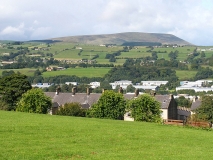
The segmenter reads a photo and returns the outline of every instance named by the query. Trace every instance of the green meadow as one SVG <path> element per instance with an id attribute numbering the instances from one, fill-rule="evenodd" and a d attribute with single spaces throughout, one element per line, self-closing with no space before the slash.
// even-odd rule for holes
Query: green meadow
<path id="1" fill-rule="evenodd" d="M 103 67 L 99 68 L 95 68 L 91 67 L 89 68 L 70 68 L 63 70 L 57 71 L 45 72 L 41 75 L 44 77 L 50 77 L 60 75 L 67 75 L 72 76 L 70 75 L 75 75 L 79 77 L 102 77 L 111 69 L 106 67 L 106 68 Z"/>
<path id="2" fill-rule="evenodd" d="M 176 70 L 176 74 L 180 81 L 181 80 L 186 80 L 192 78 L 196 75 L 197 71 L 185 70 Z"/>
<path id="3" fill-rule="evenodd" d="M 151 123 L 139 122 L 128 122 L 115 120 L 84 118 L 78 118 L 74 117 L 43 115 L 26 113 L 14 112 L 0 111 L 0 115 L 1 119 L 0 124 L 0 151 L 1 149 L 0 155 L 1 159 L 19 160 L 24 159 L 36 160 L 40 159 L 51 160 L 63 160 L 67 159 L 71 160 L 80 159 L 94 159 L 118 160 L 122 159 L 126 160 L 133 159 L 160 160 L 158 159 L 174 160 L 181 160 L 186 159 L 191 160 L 198 159 L 207 160 L 212 159 L 213 155 L 212 148 L 213 146 L 212 131 L 210 131 L 199 129 L 188 128 Z"/>
<path id="4" fill-rule="evenodd" d="M 28 76 L 33 76 L 36 69 L 30 68 L 26 68 L 22 69 L 0 69 L 0 74 L 1 76 L 3 71 L 8 71 L 12 70 L 16 73 L 19 72 Z"/>

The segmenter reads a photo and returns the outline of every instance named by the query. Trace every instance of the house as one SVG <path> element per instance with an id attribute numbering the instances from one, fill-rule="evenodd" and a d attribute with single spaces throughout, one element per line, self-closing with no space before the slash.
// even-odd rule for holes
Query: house
<path id="1" fill-rule="evenodd" d="M 56 113 L 56 112 L 60 106 L 62 106 L 66 103 L 71 103 L 76 102 L 82 105 L 80 106 L 85 109 L 89 109 L 91 106 L 93 104 L 98 101 L 99 97 L 100 99 L 101 94 L 95 94 L 91 93 L 91 89 L 87 88 L 87 93 L 76 93 L 76 87 L 73 87 L 72 92 L 73 93 L 63 93 L 58 90 L 55 91 L 57 92 L 45 92 L 45 96 L 46 95 L 52 99 L 52 104 L 53 102 L 52 109 L 52 114 Z M 53 111 L 54 109 L 54 113 Z M 50 112 L 51 114 L 51 111 Z"/>
<path id="2" fill-rule="evenodd" d="M 76 102 L 80 104 L 82 108 L 89 109 L 92 105 L 98 101 L 101 95 L 101 93 L 91 93 L 91 92 L 90 88 L 87 88 L 87 92 L 85 93 L 76 93 L 76 87 L 73 87 L 72 92 L 73 93 L 62 93 L 58 91 L 60 90 L 56 90 L 56 92 L 45 92 L 46 95 L 50 97 L 51 97 L 53 103 L 52 110 L 52 114 L 54 114 L 59 107 L 59 106 L 63 106 L 65 103 L 69 103 Z M 155 99 L 160 102 L 161 106 L 162 115 L 162 119 L 176 119 L 178 118 L 178 114 L 177 103 L 176 103 L 174 98 L 173 95 L 156 95 L 154 94 Z M 135 94 L 124 94 L 124 98 L 129 100 L 132 99 L 137 98 L 139 94 L 139 90 L 137 89 L 136 88 Z M 131 114 L 132 113 L 127 113 L 124 117 L 125 120 L 128 120 L 127 119 L 132 121 L 135 119 L 132 119 Z M 122 89 L 120 87 L 119 92 L 122 93 Z"/>
<path id="3" fill-rule="evenodd" d="M 173 96 L 174 95 L 154 95 L 154 98 L 159 102 L 160 102 L 162 114 L 161 115 L 162 119 L 177 119 L 178 117 L 177 103 L 176 102 Z M 134 118 L 131 117 L 131 113 L 129 112 L 127 112 L 124 116 L 124 120 L 129 121 L 134 121 Z M 128 99 L 137 98 L 137 96 L 133 95 L 127 95 L 127 94 L 123 96 Z"/>

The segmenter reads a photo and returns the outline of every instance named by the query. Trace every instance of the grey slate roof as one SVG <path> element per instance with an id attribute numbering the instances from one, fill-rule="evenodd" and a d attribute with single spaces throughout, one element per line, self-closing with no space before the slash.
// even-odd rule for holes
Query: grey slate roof
<path id="1" fill-rule="evenodd" d="M 192 102 L 191 109 L 192 111 L 198 109 L 196 108 L 200 107 L 201 103 L 201 100 L 197 100 L 194 102 Z"/>
<path id="2" fill-rule="evenodd" d="M 59 106 L 62 105 L 66 104 L 64 103 L 69 103 L 76 102 L 81 104 L 82 106 L 82 108 L 89 108 L 93 103 L 97 102 L 101 95 L 101 93 L 92 93 L 89 95 L 88 95 L 85 93 L 77 93 L 74 95 L 71 94 L 73 93 L 64 93 L 60 92 L 57 96 L 55 93 L 56 92 L 45 92 L 46 95 L 52 99 L 52 102 L 57 102 Z M 171 101 L 171 99 L 170 95 L 155 95 L 155 99 L 161 103 L 161 107 L 162 109 L 166 109 L 168 108 Z M 127 99 L 131 99 L 135 98 L 135 95 L 133 94 L 124 94 L 124 98 Z"/>
<path id="3" fill-rule="evenodd" d="M 158 102 L 160 102 L 162 110 L 163 109 L 168 109 L 169 105 L 171 101 L 171 96 L 169 95 L 156 95 L 155 98 Z"/>
<path id="4" fill-rule="evenodd" d="M 56 92 L 46 92 L 44 93 L 52 99 L 52 102 L 56 102 L 60 105 L 64 105 L 65 103 L 69 103 L 76 102 L 82 104 L 89 104 L 89 106 L 90 106 L 94 103 L 98 101 L 98 100 L 101 95 L 102 94 L 92 94 L 88 95 L 85 93 L 77 93 L 74 95 L 71 93 L 64 93 L 60 92 L 57 96 L 55 93 Z"/>
<path id="5" fill-rule="evenodd" d="M 82 106 L 82 108 L 89 108 L 93 103 L 97 102 L 101 95 L 101 93 L 92 93 L 89 95 L 88 95 L 85 93 L 77 93 L 74 95 L 71 94 L 73 93 L 64 93 L 60 92 L 57 96 L 55 93 L 56 92 L 46 92 L 44 93 L 52 99 L 52 102 L 56 102 L 60 105 L 64 105 L 65 103 L 69 103 L 76 102 L 81 104 Z M 155 95 L 155 99 L 160 102 L 162 110 L 163 109 L 167 109 L 169 106 L 171 99 L 170 95 Z M 133 94 L 124 94 L 124 98 L 127 99 L 131 99 L 135 98 L 135 95 Z"/>

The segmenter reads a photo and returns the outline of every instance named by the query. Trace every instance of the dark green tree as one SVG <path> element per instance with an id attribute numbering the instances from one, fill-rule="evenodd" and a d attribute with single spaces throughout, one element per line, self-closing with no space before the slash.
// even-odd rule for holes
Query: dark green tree
<path id="1" fill-rule="evenodd" d="M 195 110 L 196 116 L 197 114 L 198 119 L 206 121 L 213 122 L 213 96 L 203 96 L 202 99 L 201 106 L 197 109 Z"/>
<path id="2" fill-rule="evenodd" d="M 42 114 L 46 114 L 49 108 L 50 109 L 52 105 L 52 103 L 51 98 L 45 95 L 42 89 L 36 88 L 32 88 L 34 89 L 29 90 L 25 93 L 23 94 L 21 99 L 20 100 L 17 104 L 16 112 L 17 111 L 24 112 L 37 113 Z"/>
<path id="3" fill-rule="evenodd" d="M 127 92 L 133 92 L 134 93 L 136 88 L 131 85 L 128 85 L 126 91 Z"/>
<path id="4" fill-rule="evenodd" d="M 175 99 L 179 107 L 180 106 L 181 107 L 185 107 L 190 108 L 192 103 L 191 101 L 183 96 L 178 97 L 180 98 Z"/>
<path id="5" fill-rule="evenodd" d="M 131 111 L 131 117 L 133 117 L 135 121 L 139 121 L 154 122 L 161 122 L 161 116 L 160 103 L 151 96 L 147 94 L 144 94 L 135 99 L 130 100 L 127 105 L 127 109 L 130 113 Z"/>
<path id="6" fill-rule="evenodd" d="M 104 92 L 99 99 L 97 103 L 93 104 L 89 112 L 88 116 L 98 118 L 102 118 L 115 119 L 122 120 L 125 112 L 125 108 L 126 104 L 124 97 L 121 93 L 115 93 L 115 92 L 111 90 L 107 91 L 108 90 L 104 91 Z"/>
<path id="7" fill-rule="evenodd" d="M 16 73 L 12 70 L 8 71 L 2 71 L 2 77 L 8 76 Z"/>
<path id="8" fill-rule="evenodd" d="M 0 90 L 1 100 L 7 104 L 8 104 L 8 110 L 15 110 L 16 106 L 16 104 L 20 99 L 22 95 L 22 94 L 26 92 L 32 88 L 31 85 L 27 79 L 27 76 L 22 74 L 14 74 L 1 78 L 0 79 Z"/>

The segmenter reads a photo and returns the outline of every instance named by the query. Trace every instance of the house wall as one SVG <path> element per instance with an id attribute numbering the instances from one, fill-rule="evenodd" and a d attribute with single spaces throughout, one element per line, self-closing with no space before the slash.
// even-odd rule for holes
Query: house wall
<path id="1" fill-rule="evenodd" d="M 168 119 L 168 110 L 166 109 L 161 109 L 162 113 L 161 114 L 162 119 Z"/>
<path id="2" fill-rule="evenodd" d="M 124 114 L 124 121 L 134 121 L 134 117 L 133 119 L 130 115 L 130 112 L 128 112 Z"/>

